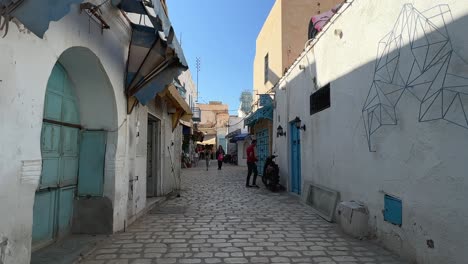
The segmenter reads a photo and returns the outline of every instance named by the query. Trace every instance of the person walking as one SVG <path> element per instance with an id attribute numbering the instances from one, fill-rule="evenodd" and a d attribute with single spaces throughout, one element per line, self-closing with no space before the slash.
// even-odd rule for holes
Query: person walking
<path id="1" fill-rule="evenodd" d="M 246 187 L 251 187 L 258 188 L 260 187 L 256 185 L 256 180 L 258 173 L 256 162 L 258 160 L 255 153 L 256 141 L 257 140 L 252 140 L 251 144 L 247 147 L 246 151 L 247 157 L 248 172 L 247 176 Z M 253 183 L 254 184 L 250 185 L 250 179 L 252 172 L 253 174 Z"/>
<path id="2" fill-rule="evenodd" d="M 225 153 L 224 149 L 223 149 L 222 145 L 219 145 L 218 150 L 216 152 L 216 157 L 218 161 L 218 170 L 221 170 L 224 157 Z"/>
<path id="3" fill-rule="evenodd" d="M 205 157 L 206 165 L 206 169 L 208 172 L 210 162 L 211 154 L 211 152 L 208 146 L 205 149 L 204 155 Z"/>

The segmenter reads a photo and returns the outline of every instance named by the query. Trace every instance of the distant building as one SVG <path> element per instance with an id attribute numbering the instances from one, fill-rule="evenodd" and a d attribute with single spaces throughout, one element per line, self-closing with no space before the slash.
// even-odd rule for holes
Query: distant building
<path id="1" fill-rule="evenodd" d="M 241 93 L 240 100 L 239 113 L 238 115 L 242 117 L 246 116 L 247 115 L 252 111 L 253 97 L 252 92 L 250 91 L 244 91 Z"/>
<path id="2" fill-rule="evenodd" d="M 211 101 L 207 104 L 196 104 L 196 107 L 200 109 L 201 116 L 201 120 L 198 125 L 198 130 L 204 133 L 204 142 L 208 142 L 213 146 L 213 150 L 221 144 L 226 151 L 227 145 L 226 136 L 228 132 L 229 116 L 228 105 L 222 103 L 218 101 Z"/>

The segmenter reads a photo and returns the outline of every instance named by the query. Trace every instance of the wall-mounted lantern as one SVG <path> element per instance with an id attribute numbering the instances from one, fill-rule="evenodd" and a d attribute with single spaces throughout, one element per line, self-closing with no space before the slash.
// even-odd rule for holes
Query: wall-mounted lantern
<path id="1" fill-rule="evenodd" d="M 282 136 L 286 136 L 286 132 L 284 132 L 282 127 L 280 124 L 277 128 L 277 137 Z"/>
<path id="2" fill-rule="evenodd" d="M 301 130 L 306 131 L 306 127 L 305 124 L 301 126 L 301 119 L 298 117 L 297 117 L 292 121 L 294 122 L 297 129 L 303 129 Z"/>

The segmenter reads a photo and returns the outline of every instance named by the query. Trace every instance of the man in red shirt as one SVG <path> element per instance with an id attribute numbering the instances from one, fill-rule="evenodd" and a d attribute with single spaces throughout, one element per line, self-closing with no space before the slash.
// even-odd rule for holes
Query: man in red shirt
<path id="1" fill-rule="evenodd" d="M 252 140 L 251 144 L 248 146 L 246 150 L 247 158 L 248 172 L 247 176 L 246 187 L 253 187 L 258 188 L 260 187 L 256 185 L 256 180 L 258 173 L 256 162 L 258 160 L 255 154 L 255 152 L 256 140 Z M 250 178 L 252 173 L 254 174 L 253 181 L 253 185 L 249 185 L 250 181 Z"/>

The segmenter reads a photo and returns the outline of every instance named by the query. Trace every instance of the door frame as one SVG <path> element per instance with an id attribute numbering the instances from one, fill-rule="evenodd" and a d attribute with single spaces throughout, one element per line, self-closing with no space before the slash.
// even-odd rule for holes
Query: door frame
<path id="1" fill-rule="evenodd" d="M 155 197 L 159 196 L 161 191 L 159 187 L 161 182 L 161 124 L 161 120 L 148 112 L 148 134 L 151 130 L 152 134 L 152 151 L 151 155 L 152 161 L 151 160 L 152 166 L 152 174 L 153 178 L 151 191 L 152 192 L 148 193 L 148 186 L 147 189 L 147 197 Z M 147 164 L 147 171 L 148 169 L 148 162 Z M 150 130 L 150 124 L 152 128 Z M 148 172 L 146 176 L 148 178 Z M 148 179 L 147 182 L 148 185 Z"/>

